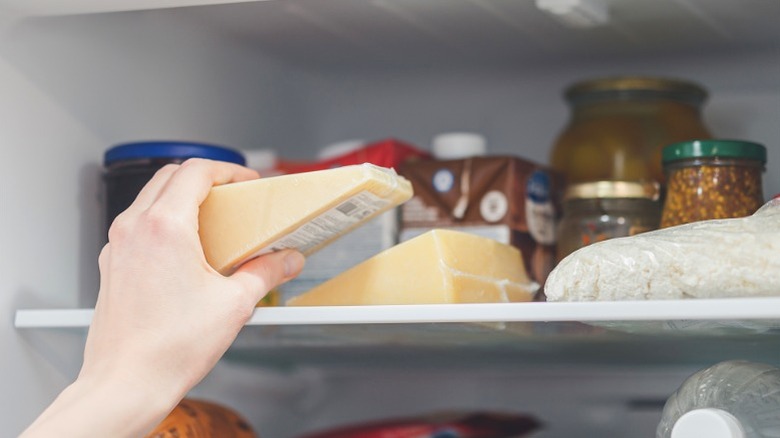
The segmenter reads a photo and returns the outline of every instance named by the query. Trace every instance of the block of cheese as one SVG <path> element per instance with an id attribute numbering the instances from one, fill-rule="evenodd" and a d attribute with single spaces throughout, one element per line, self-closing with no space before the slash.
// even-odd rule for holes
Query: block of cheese
<path id="1" fill-rule="evenodd" d="M 465 303 L 531 301 L 539 286 L 527 277 L 520 251 L 516 248 L 487 238 L 453 230 L 435 229 L 384 251 L 303 294 L 289 300 L 286 305 L 295 306 Z"/>
<path id="2" fill-rule="evenodd" d="M 199 234 L 208 263 L 219 272 L 226 275 L 231 273 L 242 263 L 261 254 L 287 248 L 294 248 L 308 255 L 379 214 L 404 202 L 412 196 L 411 184 L 393 170 L 369 164 L 362 164 L 311 172 L 278 176 L 213 187 L 199 209 Z"/>

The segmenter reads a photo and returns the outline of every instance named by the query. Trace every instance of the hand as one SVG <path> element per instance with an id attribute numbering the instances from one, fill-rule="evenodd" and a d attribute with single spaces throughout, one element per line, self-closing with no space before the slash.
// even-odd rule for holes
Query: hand
<path id="1" fill-rule="evenodd" d="M 249 169 L 226 163 L 192 159 L 180 165 L 170 165 L 161 169 L 144 188 L 130 207 L 116 218 L 109 231 L 109 241 L 98 258 L 101 275 L 100 291 L 85 348 L 83 365 L 78 378 L 36 423 L 46 423 L 57 416 L 57 401 L 66 406 L 88 393 L 91 397 L 116 398 L 102 403 L 127 402 L 127 410 L 118 409 L 118 415 L 128 412 L 133 415 L 113 419 L 116 430 L 90 429 L 86 436 L 137 436 L 153 428 L 214 366 L 252 314 L 256 304 L 269 290 L 298 274 L 304 265 L 303 255 L 291 250 L 268 254 L 247 262 L 229 277 L 222 276 L 207 264 L 198 235 L 198 210 L 212 186 L 256 178 L 257 174 Z"/>

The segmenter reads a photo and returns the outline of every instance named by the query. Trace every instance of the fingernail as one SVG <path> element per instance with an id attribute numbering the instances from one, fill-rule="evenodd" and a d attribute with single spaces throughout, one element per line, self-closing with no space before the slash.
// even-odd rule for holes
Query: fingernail
<path id="1" fill-rule="evenodd" d="M 304 256 L 300 253 L 296 251 L 291 251 L 284 257 L 284 271 L 285 277 L 290 277 L 298 274 L 302 269 L 305 262 Z"/>

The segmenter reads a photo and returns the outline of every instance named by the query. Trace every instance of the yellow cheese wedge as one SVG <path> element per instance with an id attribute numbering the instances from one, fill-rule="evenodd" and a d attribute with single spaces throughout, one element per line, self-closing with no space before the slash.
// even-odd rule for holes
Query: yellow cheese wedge
<path id="1" fill-rule="evenodd" d="M 208 263 L 217 271 L 226 275 L 231 273 L 242 263 L 261 254 L 287 248 L 295 248 L 308 256 L 337 238 L 381 213 L 406 201 L 412 196 L 411 184 L 393 170 L 368 164 L 362 164 L 311 172 L 272 177 L 214 187 L 199 209 L 199 234 Z"/>
<path id="2" fill-rule="evenodd" d="M 288 300 L 287 305 L 295 306 L 343 305 L 424 304 L 531 301 L 539 286 L 529 279 L 525 271 L 520 251 L 516 248 L 490 239 L 467 233 L 442 229 L 435 229 L 388 249 L 303 294 Z"/>

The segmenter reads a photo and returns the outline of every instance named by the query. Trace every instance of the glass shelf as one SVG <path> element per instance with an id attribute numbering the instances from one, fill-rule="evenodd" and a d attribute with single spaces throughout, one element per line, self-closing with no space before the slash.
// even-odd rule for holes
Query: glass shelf
<path id="1" fill-rule="evenodd" d="M 695 331 L 703 326 L 706 333 L 714 326 L 742 328 L 755 333 L 780 329 L 780 298 L 743 298 L 737 299 L 631 301 L 593 302 L 454 304 L 362 306 L 280 307 L 265 307 L 256 309 L 247 326 L 358 324 L 464 323 L 533 322 L 581 322 L 627 329 L 645 326 L 650 330 Z M 87 327 L 92 317 L 92 309 L 29 309 L 17 311 L 15 323 L 16 328 L 72 327 Z"/>
<path id="2" fill-rule="evenodd" d="M 743 359 L 780 364 L 780 298 L 623 302 L 528 303 L 372 306 L 258 308 L 225 357 L 230 360 L 274 367 L 312 366 L 363 366 L 468 367 L 567 364 L 629 366 L 654 366 L 677 365 L 705 366 L 721 360 Z M 88 327 L 93 313 L 90 309 L 17 310 L 15 325 L 18 329 Z"/>

